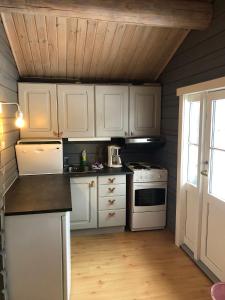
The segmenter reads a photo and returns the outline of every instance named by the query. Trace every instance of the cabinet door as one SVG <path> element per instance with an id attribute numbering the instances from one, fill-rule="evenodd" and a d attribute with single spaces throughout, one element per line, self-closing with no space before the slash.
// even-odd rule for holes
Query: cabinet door
<path id="1" fill-rule="evenodd" d="M 44 84 L 19 83 L 19 101 L 22 110 L 24 114 L 25 124 L 24 128 L 21 129 L 21 138 L 49 138 L 58 136 L 57 106 L 56 85 L 52 84 Z"/>
<path id="2" fill-rule="evenodd" d="M 159 135 L 160 133 L 160 129 L 161 107 L 161 88 L 159 87 L 135 86 L 131 86 L 130 89 L 130 107 L 129 126 L 130 136 L 138 136 Z"/>
<path id="3" fill-rule="evenodd" d="M 71 229 L 80 229 L 97 228 L 97 177 L 80 177 L 78 178 L 71 178 L 71 192 L 72 202 L 71 223 Z"/>
<path id="4" fill-rule="evenodd" d="M 63 247 L 62 242 L 62 222 L 60 213 L 50 213 L 46 214 L 39 214 L 15 216 L 10 216 L 6 218 L 6 243 L 7 253 L 6 262 L 8 291 L 10 300 L 47 300 L 51 299 L 58 300 L 63 300 L 63 255 L 62 251 Z"/>
<path id="5" fill-rule="evenodd" d="M 96 133 L 98 137 L 115 137 L 126 136 L 128 133 L 128 86 L 96 86 Z"/>
<path id="6" fill-rule="evenodd" d="M 59 121 L 59 130 L 63 137 L 69 138 L 70 137 L 82 138 L 85 137 L 95 137 L 94 122 L 94 85 L 71 85 L 57 85 L 58 93 Z"/>

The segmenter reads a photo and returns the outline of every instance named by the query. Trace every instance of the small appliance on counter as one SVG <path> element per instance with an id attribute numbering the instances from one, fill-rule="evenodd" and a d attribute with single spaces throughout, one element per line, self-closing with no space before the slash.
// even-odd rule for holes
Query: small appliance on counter
<path id="1" fill-rule="evenodd" d="M 128 191 L 129 195 L 129 223 L 131 231 L 151 230 L 156 229 L 163 229 L 166 224 L 166 216 L 167 194 L 167 170 L 160 166 L 142 162 L 137 162 L 133 163 L 130 163 L 126 166 L 133 171 L 133 176 L 129 180 L 129 187 Z"/>
<path id="2" fill-rule="evenodd" d="M 55 140 L 18 140 L 16 147 L 15 145 L 17 161 L 19 171 L 19 175 L 29 175 L 52 174 L 58 174 L 63 173 L 63 147 L 62 140 L 57 139 Z"/>
<path id="3" fill-rule="evenodd" d="M 122 164 L 121 159 L 119 153 L 119 149 L 120 151 L 121 147 L 115 145 L 111 145 L 109 146 L 108 147 L 108 167 L 114 168 L 118 168 L 122 167 Z"/>

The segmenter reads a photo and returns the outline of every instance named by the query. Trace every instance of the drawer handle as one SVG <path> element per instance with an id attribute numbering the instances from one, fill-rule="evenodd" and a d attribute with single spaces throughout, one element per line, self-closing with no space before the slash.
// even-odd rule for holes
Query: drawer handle
<path id="1" fill-rule="evenodd" d="M 89 187 L 92 188 L 95 186 L 95 181 L 91 181 L 89 184 Z"/>
<path id="2" fill-rule="evenodd" d="M 116 213 L 114 211 L 113 213 L 109 213 L 108 216 L 111 217 L 115 216 Z"/>
<path id="3" fill-rule="evenodd" d="M 114 183 L 115 179 L 116 178 L 108 178 L 109 183 Z"/>
<path id="4" fill-rule="evenodd" d="M 108 188 L 109 192 L 112 193 L 113 193 L 114 189 L 115 191 L 115 186 L 114 188 Z"/>
<path id="5" fill-rule="evenodd" d="M 114 204 L 116 200 L 115 199 L 111 200 L 112 199 L 108 200 L 109 204 L 112 205 Z"/>

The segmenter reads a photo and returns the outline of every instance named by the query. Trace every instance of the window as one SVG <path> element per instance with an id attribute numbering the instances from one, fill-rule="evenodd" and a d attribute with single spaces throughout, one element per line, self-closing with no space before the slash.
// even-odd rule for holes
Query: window
<path id="1" fill-rule="evenodd" d="M 185 136 L 186 136 L 185 140 L 186 156 L 186 166 L 187 164 L 186 172 L 187 182 L 195 186 L 197 186 L 198 178 L 198 168 L 199 138 L 199 134 L 200 112 L 200 101 L 194 101 L 191 99 L 187 98 L 185 112 L 186 110 L 185 122 L 186 132 Z"/>
<path id="2" fill-rule="evenodd" d="M 219 100 L 212 100 L 211 127 L 210 152 L 210 162 L 209 183 L 209 193 L 216 196 L 222 200 L 225 200 L 224 176 L 225 164 L 225 99 Z"/>

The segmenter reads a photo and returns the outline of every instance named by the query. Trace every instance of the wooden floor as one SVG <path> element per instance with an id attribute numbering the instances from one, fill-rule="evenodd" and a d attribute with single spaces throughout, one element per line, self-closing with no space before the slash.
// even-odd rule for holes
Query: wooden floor
<path id="1" fill-rule="evenodd" d="M 71 300 L 139 300 L 146 299 L 150 300 L 154 299 L 159 300 L 209 300 L 211 283 L 204 275 L 194 264 L 184 252 L 175 246 L 173 241 L 173 237 L 168 231 L 154 231 L 152 232 L 140 232 L 136 233 L 130 232 L 103 235 L 87 236 L 72 236 L 72 283 Z"/>

